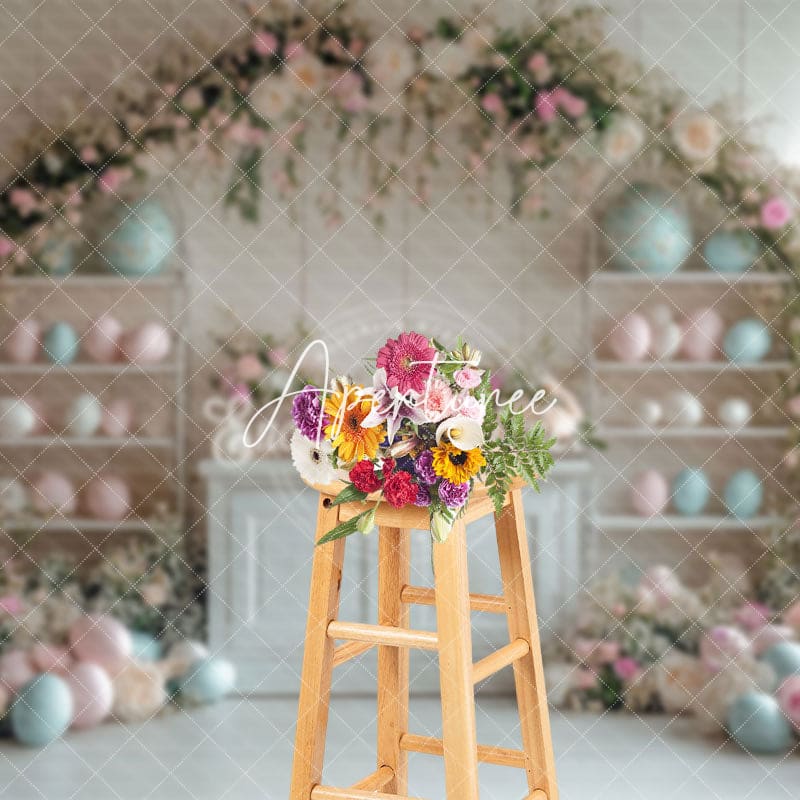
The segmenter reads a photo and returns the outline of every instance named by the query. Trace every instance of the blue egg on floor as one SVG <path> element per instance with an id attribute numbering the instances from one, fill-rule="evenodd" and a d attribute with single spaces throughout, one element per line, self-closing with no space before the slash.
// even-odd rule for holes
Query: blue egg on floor
<path id="1" fill-rule="evenodd" d="M 23 744 L 34 747 L 40 747 L 48 744 L 62 735 L 72 722 L 73 706 L 72 694 L 66 682 L 54 674 L 43 674 L 35 677 L 21 689 L 14 701 L 10 711 L 11 726 L 14 737 Z"/>
<path id="2" fill-rule="evenodd" d="M 758 692 L 748 692 L 735 700 L 729 708 L 727 723 L 729 733 L 743 749 L 753 753 L 772 754 L 780 753 L 789 749 L 793 742 L 791 726 L 774 697 Z"/>
<path id="3" fill-rule="evenodd" d="M 191 702 L 200 704 L 213 703 L 222 699 L 235 688 L 236 678 L 236 672 L 234 666 L 225 659 L 212 657 L 195 662 L 181 680 L 181 695 Z"/>
<path id="4" fill-rule="evenodd" d="M 761 320 L 751 318 L 741 320 L 733 325 L 725 335 L 723 343 L 723 350 L 729 360 L 739 364 L 756 363 L 760 361 L 770 352 L 772 345 L 772 337 L 768 328 Z"/>
<path id="5" fill-rule="evenodd" d="M 753 265 L 762 252 L 762 246 L 759 240 L 749 231 L 742 229 L 738 230 L 720 230 L 714 233 L 707 241 L 703 250 L 704 257 L 710 268 L 720 273 L 743 273 Z"/>
<path id="6" fill-rule="evenodd" d="M 735 472 L 728 481 L 723 492 L 723 498 L 729 513 L 740 519 L 748 519 L 758 514 L 762 505 L 764 492 L 762 482 L 757 474 L 749 469 L 743 469 Z"/>
<path id="7" fill-rule="evenodd" d="M 763 660 L 771 666 L 776 674 L 778 686 L 789 676 L 800 674 L 800 643 L 787 641 L 783 641 L 775 644 L 766 651 L 763 656 Z"/>
<path id="8" fill-rule="evenodd" d="M 678 473 L 673 482 L 672 493 L 673 504 L 677 512 L 683 515 L 690 516 L 701 513 L 706 506 L 710 496 L 710 485 L 707 477 L 701 469 L 687 468 Z"/>

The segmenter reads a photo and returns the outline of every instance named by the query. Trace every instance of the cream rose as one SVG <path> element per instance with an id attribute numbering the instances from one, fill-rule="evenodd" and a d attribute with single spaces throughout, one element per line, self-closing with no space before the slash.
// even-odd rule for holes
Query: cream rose
<path id="1" fill-rule="evenodd" d="M 644 145 L 646 136 L 643 126 L 633 117 L 629 115 L 617 115 L 603 135 L 602 142 L 602 150 L 604 157 L 614 166 L 619 167 L 628 164 Z"/>
<path id="2" fill-rule="evenodd" d="M 416 72 L 416 65 L 412 46 L 405 37 L 398 34 L 389 34 L 374 45 L 367 55 L 366 60 L 366 69 L 371 78 L 381 87 L 392 94 L 396 94 L 402 91 Z"/>
<path id="3" fill-rule="evenodd" d="M 679 152 L 690 162 L 702 162 L 707 161 L 715 157 L 723 139 L 723 132 L 719 123 L 713 116 L 704 112 L 699 112 L 684 115 L 675 120 L 672 126 L 672 138 Z"/>
<path id="4" fill-rule="evenodd" d="M 275 120 L 281 118 L 290 110 L 296 99 L 296 85 L 283 73 L 282 75 L 268 77 L 254 90 L 249 99 L 251 107 L 263 118 L 267 120 Z"/>

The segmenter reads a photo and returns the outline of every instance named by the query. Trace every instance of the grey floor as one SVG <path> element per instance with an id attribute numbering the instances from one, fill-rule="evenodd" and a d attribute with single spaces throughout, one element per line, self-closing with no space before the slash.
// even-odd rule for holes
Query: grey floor
<path id="1" fill-rule="evenodd" d="M 34 751 L 0 740 L 0 797 L 4 800 L 182 800 L 287 800 L 291 755 L 291 731 L 296 708 L 294 700 L 234 699 L 213 707 L 169 712 L 141 726 L 104 725 L 91 731 L 72 734 L 44 750 Z M 665 800 L 670 797 L 682 800 L 767 800 L 800 797 L 800 753 L 784 758 L 752 758 L 732 745 L 698 736 L 688 721 L 612 714 L 602 717 L 556 713 L 552 716 L 562 800 Z M 332 705 L 326 782 L 346 786 L 373 770 L 374 706 L 370 700 L 339 698 Z M 516 713 L 511 701 L 486 698 L 478 707 L 479 738 L 482 742 L 516 747 Z M 482 800 L 520 800 L 527 794 L 519 771 L 489 765 L 481 770 Z M 430 800 L 444 800 L 442 766 L 436 757 L 411 756 L 411 794 Z M 424 698 L 412 701 L 412 727 L 416 733 L 437 732 L 438 702 Z"/>

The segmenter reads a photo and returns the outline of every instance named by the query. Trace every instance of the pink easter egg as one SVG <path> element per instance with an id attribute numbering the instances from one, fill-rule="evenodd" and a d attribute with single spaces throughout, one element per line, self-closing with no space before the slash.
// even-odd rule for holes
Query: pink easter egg
<path id="1" fill-rule="evenodd" d="M 768 650 L 774 645 L 786 641 L 790 641 L 794 639 L 794 632 L 792 628 L 786 625 L 767 624 L 762 627 L 753 635 L 752 646 L 753 651 L 756 656 L 760 656 Z"/>
<path id="2" fill-rule="evenodd" d="M 641 473 L 633 480 L 630 493 L 631 503 L 635 511 L 642 516 L 648 517 L 656 515 L 662 512 L 668 503 L 670 492 L 669 483 L 661 473 L 652 468 Z"/>
<path id="3" fill-rule="evenodd" d="M 119 399 L 110 402 L 103 410 L 101 425 L 101 430 L 106 436 L 115 437 L 122 437 L 131 432 L 133 424 L 133 408 L 131 403 L 126 399 Z"/>
<path id="4" fill-rule="evenodd" d="M 151 321 L 123 335 L 121 342 L 121 349 L 125 357 L 133 363 L 143 365 L 159 363 L 168 355 L 171 345 L 169 331 L 160 323 Z"/>
<path id="5" fill-rule="evenodd" d="M 71 727 L 75 729 L 85 729 L 93 726 L 104 720 L 111 711 L 113 700 L 113 685 L 108 673 L 96 663 L 80 662 L 74 665 L 64 677 L 72 695 L 73 703 L 73 715 Z"/>
<path id="6" fill-rule="evenodd" d="M 729 626 L 714 626 L 701 638 L 699 649 L 701 659 L 707 668 L 715 672 L 725 669 L 733 659 L 749 650 L 750 642 L 745 634 L 736 628 Z"/>
<path id="7" fill-rule="evenodd" d="M 14 650 L 0 656 L 0 684 L 10 692 L 15 693 L 36 675 L 27 653 L 21 650 Z"/>
<path id="8" fill-rule="evenodd" d="M 91 662 L 107 669 L 112 675 L 126 664 L 131 655 L 133 646 L 131 635 L 125 626 L 110 616 L 102 615 L 84 615 L 74 622 L 69 631 L 69 639 L 71 651 L 75 658 L 82 662 Z"/>
<path id="9" fill-rule="evenodd" d="M 783 712 L 795 728 L 800 732 L 800 675 L 792 675 L 785 679 L 777 691 L 777 700 Z"/>
<path id="10" fill-rule="evenodd" d="M 610 332 L 608 338 L 608 345 L 611 351 L 620 361 L 629 362 L 639 361 L 646 356 L 650 347 L 652 337 L 650 324 L 642 314 L 632 313 L 623 318 Z"/>
<path id="11" fill-rule="evenodd" d="M 110 475 L 102 475 L 93 479 L 86 487 L 84 491 L 84 500 L 87 511 L 93 517 L 107 521 L 118 521 L 124 518 L 130 510 L 131 502 L 130 491 L 127 484 L 120 478 Z"/>
<path id="12" fill-rule="evenodd" d="M 32 505 L 35 511 L 44 515 L 58 513 L 67 515 L 74 513 L 77 505 L 77 497 L 72 482 L 62 474 L 54 471 L 42 471 L 31 483 L 31 489 L 30 496 Z"/>
<path id="13" fill-rule="evenodd" d="M 708 361 L 718 358 L 721 352 L 720 345 L 725 327 L 724 321 L 718 312 L 712 308 L 706 308 L 690 313 L 683 324 L 683 336 L 681 346 L 681 351 L 686 358 L 695 361 Z"/>
<path id="14" fill-rule="evenodd" d="M 123 331 L 122 325 L 114 318 L 109 315 L 104 314 L 92 323 L 85 335 L 83 341 L 83 348 L 88 357 L 97 363 L 110 363 L 119 359 L 120 353 L 120 341 Z"/>
<path id="15" fill-rule="evenodd" d="M 29 658 L 35 669 L 39 672 L 63 672 L 68 669 L 72 660 L 66 648 L 42 643 L 38 643 L 33 646 L 29 652 Z"/>
<path id="16" fill-rule="evenodd" d="M 7 359 L 15 363 L 31 363 L 36 360 L 41 349 L 41 325 L 37 320 L 29 318 L 20 321 L 12 330 L 5 342 L 4 349 Z"/>

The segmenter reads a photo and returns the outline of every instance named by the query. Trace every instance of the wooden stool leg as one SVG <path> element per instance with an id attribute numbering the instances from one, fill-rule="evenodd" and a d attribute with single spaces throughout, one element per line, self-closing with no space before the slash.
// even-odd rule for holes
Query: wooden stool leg
<path id="1" fill-rule="evenodd" d="M 477 745 L 472 663 L 471 625 L 467 561 L 466 529 L 463 521 L 456 521 L 446 543 L 434 543 L 433 548 L 443 729 L 443 751 L 447 800 L 478 800 Z"/>
<path id="2" fill-rule="evenodd" d="M 528 786 L 531 791 L 539 790 L 545 793 L 547 800 L 557 800 L 558 795 L 542 659 L 527 538 L 525 528 L 521 490 L 511 492 L 510 503 L 496 519 L 496 529 L 501 572 L 505 597 L 509 607 L 508 621 L 511 640 L 522 638 L 529 642 L 530 648 L 528 655 L 516 661 L 513 666 L 524 748 L 526 754 Z"/>
<path id="3" fill-rule="evenodd" d="M 313 787 L 321 782 L 327 725 L 334 651 L 334 643 L 327 635 L 328 624 L 337 617 L 345 540 L 339 539 L 314 549 L 309 605 L 297 722 L 290 800 L 309 800 Z M 320 496 L 316 535 L 317 539 L 332 529 L 338 523 L 338 507 L 326 508 L 324 504 L 325 496 Z"/>
<path id="4" fill-rule="evenodd" d="M 400 737 L 408 731 L 409 671 L 409 649 L 405 647 L 378 646 L 377 671 L 377 767 L 389 766 L 393 771 L 394 777 L 383 791 L 389 794 L 407 795 L 408 754 L 400 749 Z M 410 580 L 410 533 L 409 529 L 379 527 L 378 601 L 378 625 L 409 628 L 409 606 L 401 601 L 401 591 Z"/>

